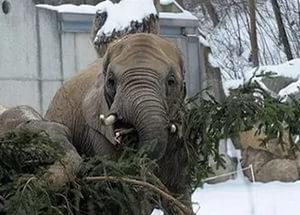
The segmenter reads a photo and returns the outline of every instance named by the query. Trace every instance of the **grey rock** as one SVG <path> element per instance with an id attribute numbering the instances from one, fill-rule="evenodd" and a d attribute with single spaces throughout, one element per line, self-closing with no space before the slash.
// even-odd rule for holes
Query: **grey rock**
<path id="1" fill-rule="evenodd" d="M 267 88 L 276 93 L 279 93 L 280 90 L 284 88 L 290 84 L 295 81 L 297 81 L 298 80 L 287 77 L 281 76 L 278 76 L 270 78 L 267 77 L 263 78 L 262 81 L 266 86 Z"/>
<path id="2" fill-rule="evenodd" d="M 254 174 L 255 177 L 257 174 L 266 163 L 274 159 L 275 158 L 273 154 L 265 150 L 261 149 L 256 149 L 251 147 L 247 147 L 249 148 L 243 150 L 242 153 L 242 167 L 245 168 L 250 166 L 251 165 L 252 165 Z M 252 177 L 250 169 L 248 169 L 244 171 L 244 175 L 247 177 L 252 181 Z"/>
<path id="3" fill-rule="evenodd" d="M 296 156 L 295 161 L 300 175 L 300 152 L 298 151 L 296 151 L 295 155 L 296 153 Z"/>
<path id="4" fill-rule="evenodd" d="M 53 190 L 57 190 L 68 182 L 74 178 L 79 170 L 82 159 L 77 152 L 74 146 L 70 143 L 69 136 L 70 132 L 68 128 L 63 125 L 54 122 L 44 121 L 40 114 L 35 110 L 28 106 L 19 106 L 9 109 L 5 109 L 1 115 L 0 113 L 0 134 L 15 129 L 19 130 L 24 130 L 32 132 L 45 132 L 45 135 L 49 135 L 50 139 L 61 144 L 64 154 L 61 159 L 57 161 L 52 165 L 49 168 L 44 175 L 45 179 L 50 183 Z"/>
<path id="5" fill-rule="evenodd" d="M 255 176 L 256 177 L 256 181 L 265 182 L 276 181 L 289 182 L 293 182 L 298 180 L 299 178 L 299 174 L 297 166 L 295 160 L 283 159 L 275 159 L 268 162 L 263 166 L 261 168 L 257 173 Z"/>
<path id="6" fill-rule="evenodd" d="M 19 125 L 22 123 L 31 121 L 32 120 L 42 120 L 42 118 L 40 114 L 35 110 L 32 108 L 28 106 L 16 106 L 18 107 L 11 108 L 4 111 L 0 116 L 0 133 L 1 133 L 14 129 Z"/>
<path id="7" fill-rule="evenodd" d="M 69 140 L 69 136 L 70 132 L 68 128 L 58 123 L 46 121 L 36 120 L 31 120 L 33 121 L 21 123 L 17 128 L 18 129 L 29 130 L 33 132 L 38 132 L 43 131 L 47 133 L 52 141 L 59 142 L 63 148 L 64 154 L 62 158 L 49 167 L 47 171 L 43 177 L 50 183 L 51 187 L 54 191 L 59 189 L 63 186 L 70 181 L 74 179 L 78 172 L 79 171 L 82 160 L 80 156 L 77 152 L 75 148 Z"/>

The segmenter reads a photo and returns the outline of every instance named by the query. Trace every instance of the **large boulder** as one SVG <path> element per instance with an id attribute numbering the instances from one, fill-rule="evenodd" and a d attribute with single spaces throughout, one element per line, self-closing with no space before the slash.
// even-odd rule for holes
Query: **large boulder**
<path id="1" fill-rule="evenodd" d="M 242 151 L 242 167 L 245 168 L 250 167 L 248 166 L 252 165 L 253 171 L 256 180 L 256 176 L 257 174 L 265 164 L 275 158 L 273 154 L 265 150 L 261 149 L 256 149 L 252 147 L 248 147 L 248 148 Z M 250 169 L 246 169 L 244 172 L 244 175 L 250 179 L 248 180 L 253 180 L 251 171 Z"/>
<path id="2" fill-rule="evenodd" d="M 297 167 L 299 172 L 299 177 L 300 175 L 300 153 L 298 150 L 295 154 L 296 159 L 295 157 L 295 159 Z"/>
<path id="3" fill-rule="evenodd" d="M 61 124 L 53 122 L 38 120 L 31 120 L 33 121 L 21 123 L 16 129 L 21 129 L 28 130 L 32 132 L 38 132 L 43 131 L 49 135 L 50 139 L 54 142 L 59 142 L 62 148 L 64 154 L 62 158 L 51 165 L 44 176 L 45 178 L 50 184 L 53 190 L 58 190 L 63 186 L 70 181 L 74 179 L 80 168 L 80 163 L 81 165 L 82 160 L 80 156 L 77 152 L 75 148 L 71 143 L 69 139 L 70 135 L 70 132 L 68 128 Z"/>
<path id="4" fill-rule="evenodd" d="M 288 131 L 283 132 L 283 137 L 281 142 L 280 143 L 278 138 L 274 138 L 267 141 L 265 145 L 262 145 L 262 140 L 266 138 L 266 136 L 263 132 L 259 134 L 257 134 L 257 128 L 253 128 L 253 129 L 246 131 L 240 133 L 239 140 L 242 150 L 246 150 L 249 147 L 256 149 L 260 149 L 265 150 L 273 154 L 278 158 L 287 158 L 289 155 L 291 149 L 291 145 L 289 139 L 289 135 Z"/>
<path id="5" fill-rule="evenodd" d="M 242 157 L 242 167 L 244 168 L 248 167 L 252 164 L 253 172 L 256 181 L 263 182 L 278 181 L 287 182 L 291 182 L 295 181 L 299 179 L 300 159 L 300 155 L 298 152 L 298 159 L 292 159 L 278 158 L 278 156 L 264 149 L 260 149 L 249 147 L 243 150 Z M 253 177 L 250 169 L 246 169 L 244 172 L 244 175 L 249 178 L 250 181 L 252 181 Z"/>
<path id="6" fill-rule="evenodd" d="M 297 165 L 295 160 L 285 159 L 275 159 L 268 162 L 263 166 L 261 168 L 257 173 L 255 176 L 256 181 L 265 182 L 275 181 L 290 182 L 297 181 L 299 178 L 299 174 Z"/>
<path id="7" fill-rule="evenodd" d="M 23 106 L 19 106 L 8 109 L 3 112 L 0 116 L 0 133 L 6 132 L 15 128 L 22 123 L 31 121 L 32 120 L 42 120 L 42 118 L 40 114 L 37 111 L 30 107 L 25 105 Z"/>
<path id="8" fill-rule="evenodd" d="M 18 129 L 24 130 L 36 133 L 45 132 L 53 142 L 59 142 L 62 147 L 63 153 L 62 158 L 49 167 L 44 176 L 54 190 L 58 189 L 65 185 L 66 183 L 74 178 L 79 170 L 82 159 L 81 158 L 74 147 L 71 143 L 69 139 L 70 133 L 69 129 L 63 125 L 53 122 L 45 121 L 37 111 L 32 108 L 28 106 L 18 106 L 13 108 L 7 109 L 0 115 L 0 134 Z"/>
<path id="9" fill-rule="evenodd" d="M 279 90 L 281 90 L 297 80 L 289 77 L 280 76 L 277 76 L 273 77 L 264 77 L 263 76 L 262 81 L 268 89 L 277 94 L 281 91 Z"/>

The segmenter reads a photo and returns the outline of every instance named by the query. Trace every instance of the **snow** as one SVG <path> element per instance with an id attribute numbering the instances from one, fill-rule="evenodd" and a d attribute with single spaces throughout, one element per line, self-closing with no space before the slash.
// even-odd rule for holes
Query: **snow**
<path id="1" fill-rule="evenodd" d="M 162 5 L 166 5 L 170 4 L 174 2 L 174 0 L 160 0 L 160 4 Z"/>
<path id="2" fill-rule="evenodd" d="M 202 188 L 198 188 L 194 193 L 191 200 L 195 203 L 193 207 L 195 212 L 199 215 L 299 215 L 300 207 L 299 201 L 300 195 L 300 181 L 292 183 L 273 182 L 265 183 L 251 183 L 245 179 L 239 178 L 234 180 L 230 180 L 226 182 L 213 185 L 205 184 Z M 151 215 L 162 215 L 163 213 L 156 209 Z"/>
<path id="3" fill-rule="evenodd" d="M 273 182 L 267 183 L 251 183 L 246 181 L 236 180 L 233 180 L 215 185 L 210 185 L 206 184 L 201 188 L 195 191 L 192 200 L 200 204 L 200 209 L 198 214 L 205 215 L 299 215 L 300 207 L 299 201 L 300 195 L 300 181 L 292 183 Z M 196 205 L 193 209 L 197 209 Z"/>
<path id="4" fill-rule="evenodd" d="M 220 22 L 215 28 L 205 12 L 201 6 L 194 9 L 194 13 L 199 19 L 201 31 L 205 36 L 211 48 L 213 57 L 212 57 L 214 65 L 220 67 L 222 74 L 223 81 L 234 80 L 239 80 L 226 83 L 225 85 L 232 85 L 236 86 L 238 82 L 242 83 L 243 79 L 247 79 L 247 74 L 252 68 L 252 64 L 250 61 L 251 51 L 251 46 L 249 38 L 249 17 L 246 11 L 243 9 L 245 5 L 243 1 L 235 1 L 235 4 L 228 6 L 228 1 L 220 1 L 215 5 L 218 13 L 223 15 L 220 18 Z M 270 1 L 258 1 L 257 8 L 257 27 L 259 51 L 259 60 L 261 65 L 271 65 L 282 64 L 287 60 L 284 50 L 283 44 L 280 42 L 277 25 L 272 6 Z M 293 55 L 295 57 L 300 57 L 300 44 L 299 39 L 300 33 L 300 23 L 298 11 L 298 0 L 291 0 L 287 1 L 279 1 L 283 16 L 283 21 L 285 25 Z M 285 95 L 288 93 L 297 91 L 298 82 L 288 88 L 282 91 L 280 96 Z M 297 70 L 297 66 L 293 69 Z M 296 74 L 300 73 L 296 70 Z M 292 73 L 294 71 L 288 70 Z"/>
<path id="5" fill-rule="evenodd" d="M 165 12 L 161 12 L 160 11 L 159 16 L 166 19 L 185 19 L 198 21 L 196 20 L 198 19 L 189 12 L 190 11 L 184 10 L 183 11 L 179 13 Z"/>
<path id="6" fill-rule="evenodd" d="M 157 15 L 157 12 L 154 3 L 153 5 L 153 0 L 122 0 L 120 3 L 116 4 L 111 3 L 109 0 L 105 0 L 107 1 L 100 3 L 96 6 L 100 12 L 107 12 L 108 17 L 105 23 L 102 28 L 98 31 L 97 36 L 106 35 L 110 35 L 114 30 L 118 31 L 126 29 L 132 21 L 142 22 L 143 19 L 153 14 Z"/>
<path id="7" fill-rule="evenodd" d="M 210 47 L 210 46 L 208 42 L 203 36 L 199 36 L 199 42 L 206 47 Z"/>
<path id="8" fill-rule="evenodd" d="M 97 6 L 83 4 L 78 6 L 77 5 L 69 4 L 65 4 L 57 6 L 55 6 L 44 4 L 38 4 L 37 7 L 42 8 L 48 9 L 50 10 L 54 10 L 60 13 L 78 13 L 91 14 L 95 14 L 98 9 Z"/>
<path id="9" fill-rule="evenodd" d="M 78 6 L 70 4 L 66 4 L 58 6 L 45 5 L 41 4 L 36 6 L 47 9 L 54 10 L 60 13 L 81 13 L 96 14 L 96 12 L 107 12 L 107 18 L 105 23 L 98 32 L 96 38 L 102 35 L 110 36 L 113 31 L 121 31 L 129 27 L 132 21 L 142 22 L 143 19 L 150 16 L 152 14 L 156 15 L 157 13 L 153 0 L 123 0 L 118 3 L 113 3 L 109 0 L 105 1 L 100 3 L 95 6 L 89 5 L 80 5 Z"/>
<path id="10" fill-rule="evenodd" d="M 281 64 L 276 65 L 272 65 L 260 66 L 259 68 L 251 69 L 245 72 L 244 73 L 244 77 L 239 79 L 227 79 L 227 80 L 223 78 L 223 84 L 224 90 L 226 95 L 228 95 L 230 89 L 234 89 L 238 87 L 242 84 L 250 80 L 250 79 L 254 74 L 259 75 L 264 74 L 269 72 L 274 73 L 273 77 L 280 76 L 294 79 L 295 81 L 279 91 L 278 96 L 285 98 L 286 96 L 294 94 L 299 92 L 300 82 L 300 58 L 296 59 L 294 59 Z M 263 83 L 259 81 L 263 78 L 259 77 L 254 79 L 260 83 L 262 87 L 265 87 Z"/>

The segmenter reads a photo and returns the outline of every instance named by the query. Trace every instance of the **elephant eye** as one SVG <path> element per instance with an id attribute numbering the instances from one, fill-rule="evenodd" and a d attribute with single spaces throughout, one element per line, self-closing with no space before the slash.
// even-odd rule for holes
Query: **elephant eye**
<path id="1" fill-rule="evenodd" d="M 107 82 L 108 86 L 112 88 L 115 86 L 115 80 L 111 77 L 110 77 Z"/>

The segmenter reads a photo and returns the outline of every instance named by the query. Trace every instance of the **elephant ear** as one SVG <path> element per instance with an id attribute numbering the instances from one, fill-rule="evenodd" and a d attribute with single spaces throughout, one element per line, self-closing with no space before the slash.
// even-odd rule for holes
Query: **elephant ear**
<path id="1" fill-rule="evenodd" d="M 104 94 L 104 89 L 102 84 L 102 87 L 98 88 L 97 86 L 93 87 L 92 87 L 91 91 L 87 94 L 82 104 L 82 109 L 85 121 L 89 127 L 105 136 L 109 141 L 113 142 L 113 130 L 109 127 L 101 124 L 100 119 L 100 114 L 102 114 L 106 116 L 109 114 L 109 108 L 106 101 Z"/>

